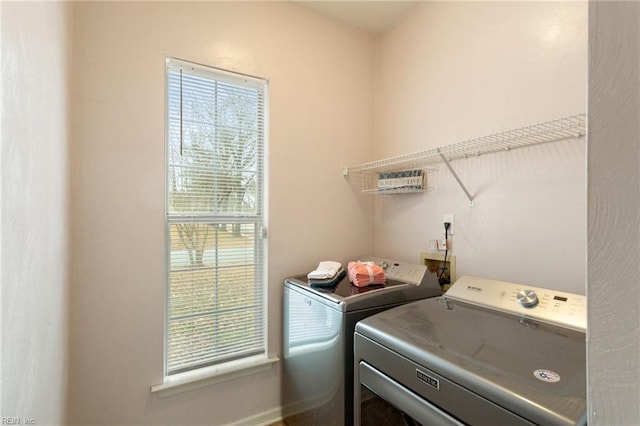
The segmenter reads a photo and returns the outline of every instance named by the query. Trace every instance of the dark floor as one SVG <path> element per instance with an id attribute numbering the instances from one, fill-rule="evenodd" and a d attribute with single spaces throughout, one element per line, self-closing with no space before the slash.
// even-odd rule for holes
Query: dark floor
<path id="1" fill-rule="evenodd" d="M 379 397 L 367 399 L 363 404 L 361 423 L 362 426 L 420 426 L 418 423 Z M 303 424 L 316 425 L 323 424 L 316 420 L 307 422 L 303 420 L 302 424 L 298 418 L 294 423 L 297 425 Z M 273 423 L 267 426 L 288 426 L 284 420 Z"/>

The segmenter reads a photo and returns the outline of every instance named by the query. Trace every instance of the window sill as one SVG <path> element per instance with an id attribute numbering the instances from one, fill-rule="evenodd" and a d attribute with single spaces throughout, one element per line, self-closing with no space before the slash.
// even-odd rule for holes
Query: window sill
<path id="1" fill-rule="evenodd" d="M 269 358 L 259 357 L 254 357 L 226 364 L 222 366 L 213 366 L 171 376 L 166 376 L 163 383 L 151 386 L 151 392 L 157 394 L 161 398 L 188 391 L 250 375 L 268 371 L 280 360 L 276 357 Z"/>

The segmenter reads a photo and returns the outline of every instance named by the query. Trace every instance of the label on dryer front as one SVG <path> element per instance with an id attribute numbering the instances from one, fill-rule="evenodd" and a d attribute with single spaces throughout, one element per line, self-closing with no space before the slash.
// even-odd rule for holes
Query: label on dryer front
<path id="1" fill-rule="evenodd" d="M 439 380 L 435 378 L 434 378 L 418 369 L 416 369 L 416 374 L 418 379 L 432 387 L 436 389 L 439 389 Z"/>

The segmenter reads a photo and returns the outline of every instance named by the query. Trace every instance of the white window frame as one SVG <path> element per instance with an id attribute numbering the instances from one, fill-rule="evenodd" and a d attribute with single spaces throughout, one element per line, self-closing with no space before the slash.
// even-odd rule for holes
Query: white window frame
<path id="1" fill-rule="evenodd" d="M 172 58 L 166 58 L 166 143 L 166 213 L 165 217 L 166 243 L 166 283 L 165 310 L 164 381 L 162 385 L 153 386 L 151 391 L 164 391 L 175 386 L 217 376 L 232 378 L 238 376 L 237 370 L 246 370 L 247 375 L 253 371 L 262 371 L 271 367 L 276 360 L 268 358 L 267 344 L 268 338 L 267 313 L 267 245 L 266 240 L 267 212 L 267 191 L 268 101 L 268 81 Z M 171 265 L 170 228 L 173 223 L 191 221 L 196 223 L 251 224 L 255 225 L 254 241 L 255 245 L 256 288 L 261 294 L 261 305 L 258 309 L 261 316 L 261 344 L 259 352 L 237 357 L 230 356 L 228 361 L 212 361 L 171 371 L 168 364 L 169 356 L 171 293 L 170 283 Z M 258 88 L 262 98 L 262 119 L 259 125 L 259 146 L 257 174 L 259 174 L 255 215 L 239 211 L 226 211 L 221 214 L 210 212 L 202 214 L 178 214 L 170 212 L 169 201 L 169 175 L 170 161 L 169 156 L 170 132 L 169 105 L 170 73 L 177 70 L 206 78 L 245 87 Z M 221 381 L 215 378 L 214 382 Z"/>

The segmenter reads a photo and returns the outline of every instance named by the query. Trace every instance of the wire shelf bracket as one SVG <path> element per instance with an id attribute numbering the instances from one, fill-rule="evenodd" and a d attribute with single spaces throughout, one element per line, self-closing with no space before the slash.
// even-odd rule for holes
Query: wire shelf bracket
<path id="1" fill-rule="evenodd" d="M 440 147 L 378 160 L 350 167 L 342 167 L 342 174 L 346 177 L 358 175 L 364 177 L 363 182 L 373 181 L 374 185 L 369 187 L 363 187 L 363 192 L 370 193 L 380 193 L 375 186 L 377 177 L 369 178 L 381 172 L 411 168 L 422 168 L 439 163 L 443 163 L 451 173 L 469 200 L 471 208 L 475 205 L 473 197 L 451 165 L 451 161 L 533 145 L 570 139 L 578 139 L 586 134 L 586 115 L 582 113 L 501 132 Z"/>
<path id="2" fill-rule="evenodd" d="M 460 178 L 451 165 L 448 159 L 443 153 L 439 153 L 440 156 L 443 162 L 449 170 L 469 200 L 469 207 L 475 207 L 474 197 L 470 193 Z"/>

